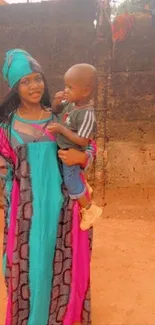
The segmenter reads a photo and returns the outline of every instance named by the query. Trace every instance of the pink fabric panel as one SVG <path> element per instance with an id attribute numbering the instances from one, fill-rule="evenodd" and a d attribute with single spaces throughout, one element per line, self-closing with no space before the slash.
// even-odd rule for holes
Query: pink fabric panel
<path id="1" fill-rule="evenodd" d="M 46 129 L 44 132 L 49 138 L 51 141 L 55 142 L 56 140 L 54 136 Z M 34 124 L 33 123 L 33 127 L 39 130 L 42 130 L 43 129 L 40 125 Z"/>
<path id="2" fill-rule="evenodd" d="M 79 219 L 79 207 L 77 202 L 76 202 L 73 209 L 72 230 L 72 246 L 73 250 L 72 271 L 72 280 L 70 298 L 68 306 L 64 320 L 62 325 L 73 325 L 74 322 L 81 322 L 81 315 L 84 299 L 86 295 L 87 289 L 89 284 L 90 272 L 90 255 L 89 248 L 88 231 L 81 231 L 79 225 L 80 224 Z"/>

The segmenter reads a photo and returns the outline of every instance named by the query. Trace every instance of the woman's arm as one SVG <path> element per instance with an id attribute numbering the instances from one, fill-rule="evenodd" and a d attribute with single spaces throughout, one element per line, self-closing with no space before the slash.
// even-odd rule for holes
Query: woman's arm
<path id="1" fill-rule="evenodd" d="M 6 125 L 0 125 L 0 163 L 0 178 L 4 178 L 7 179 L 8 177 L 8 172 L 13 169 L 13 165 L 15 164 L 16 156 L 14 151 L 10 144 L 9 140 L 8 139 L 8 130 Z"/>
<path id="2" fill-rule="evenodd" d="M 4 158 L 0 157 L 0 179 L 2 176 L 2 178 L 6 176 L 8 172 L 7 166 L 6 162 Z"/>
<path id="3" fill-rule="evenodd" d="M 67 165 L 69 166 L 78 164 L 83 166 L 83 164 L 84 166 L 87 160 L 87 154 L 86 152 L 82 152 L 78 150 L 75 149 L 63 150 L 60 149 L 58 152 L 58 155 L 61 160 Z"/>
<path id="4" fill-rule="evenodd" d="M 80 165 L 82 168 L 87 169 L 93 161 L 96 156 L 96 145 L 94 141 L 90 141 L 90 142 L 85 152 L 81 152 L 81 151 L 75 149 L 63 150 L 59 150 L 58 153 L 59 158 L 67 165 L 69 166 L 74 165 Z"/>

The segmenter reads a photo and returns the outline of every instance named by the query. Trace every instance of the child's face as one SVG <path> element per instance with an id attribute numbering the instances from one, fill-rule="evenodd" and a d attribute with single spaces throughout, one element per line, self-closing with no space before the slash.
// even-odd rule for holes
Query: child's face
<path id="1" fill-rule="evenodd" d="M 77 104 L 81 102 L 87 98 L 89 94 L 87 93 L 89 93 L 88 88 L 78 82 L 74 77 L 75 76 L 70 75 L 66 75 L 64 79 L 65 83 L 65 100 L 67 100 L 69 102 Z"/>

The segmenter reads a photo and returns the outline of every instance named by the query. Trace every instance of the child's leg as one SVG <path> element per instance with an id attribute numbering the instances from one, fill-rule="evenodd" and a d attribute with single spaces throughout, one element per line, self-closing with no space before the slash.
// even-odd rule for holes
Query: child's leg
<path id="1" fill-rule="evenodd" d="M 93 192 L 93 189 L 92 188 L 87 181 L 88 173 L 89 172 L 85 171 L 81 170 L 81 171 L 84 176 L 86 186 L 87 190 L 87 192 L 88 190 L 90 197 Z"/>
<path id="2" fill-rule="evenodd" d="M 63 163 L 63 172 L 65 185 L 68 191 L 71 198 L 77 200 L 82 208 L 82 220 L 80 226 L 82 230 L 84 230 L 88 229 L 93 226 L 93 224 L 96 220 L 102 213 L 102 209 L 93 204 L 87 194 L 86 186 L 84 182 L 82 181 L 81 176 L 81 170 L 80 166 L 77 165 L 73 166 L 67 166 Z"/>
<path id="3" fill-rule="evenodd" d="M 86 184 L 87 189 L 90 195 L 93 193 L 93 189 L 92 188 L 87 181 L 88 173 L 87 171 L 83 171 L 84 176 Z"/>
<path id="4" fill-rule="evenodd" d="M 90 195 L 93 193 L 93 189 L 86 180 L 86 186 L 88 191 Z"/>
<path id="5" fill-rule="evenodd" d="M 63 170 L 64 182 L 69 194 L 72 200 L 73 199 L 78 200 L 78 201 L 83 208 L 88 207 L 86 206 L 90 205 L 91 200 L 89 198 L 86 194 L 87 190 L 85 182 L 84 181 L 83 182 L 80 174 L 82 173 L 81 169 L 79 165 L 68 166 L 64 164 L 63 165 Z"/>

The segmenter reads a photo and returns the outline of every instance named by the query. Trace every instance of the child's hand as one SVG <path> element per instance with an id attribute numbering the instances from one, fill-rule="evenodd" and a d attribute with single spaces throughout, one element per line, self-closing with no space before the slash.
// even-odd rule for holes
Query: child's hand
<path id="1" fill-rule="evenodd" d="M 62 133 L 63 127 L 61 124 L 56 123 L 52 123 L 49 127 L 48 125 L 48 128 L 47 128 L 50 133 Z"/>
<path id="2" fill-rule="evenodd" d="M 60 91 L 56 93 L 52 104 L 52 111 L 55 113 L 60 113 L 62 110 L 62 106 L 60 110 L 60 106 L 61 106 L 63 99 L 64 101 L 64 91 Z"/>
<path id="3" fill-rule="evenodd" d="M 55 96 L 55 100 L 59 100 L 61 103 L 64 99 L 64 91 L 60 91 L 56 93 Z"/>

